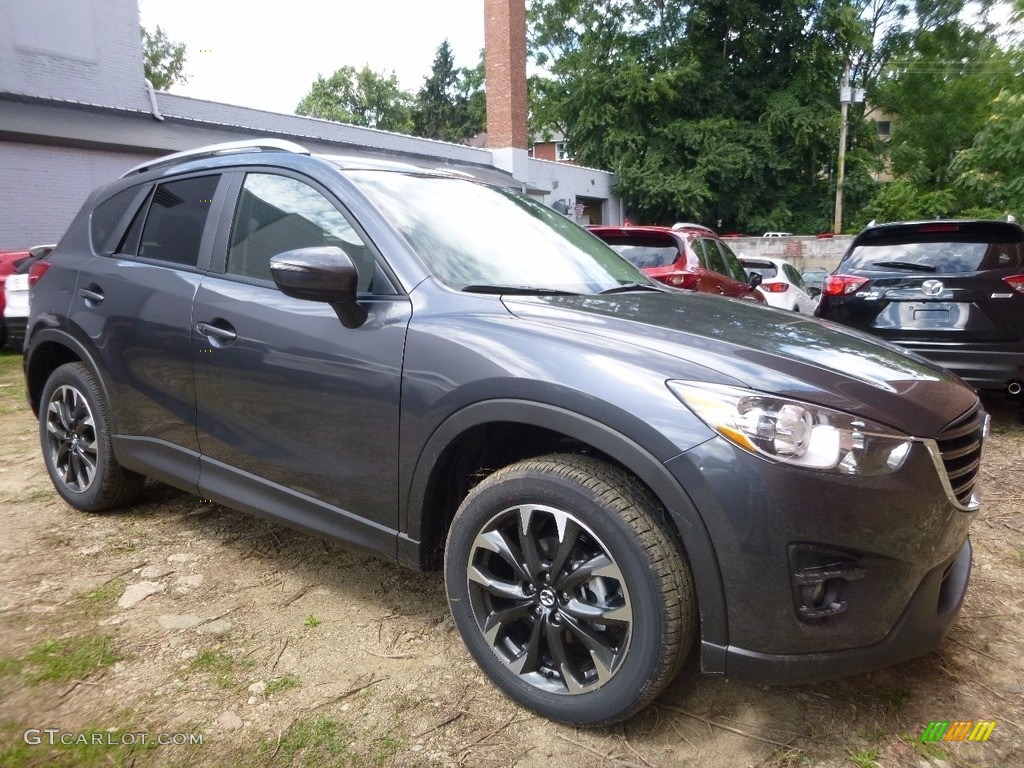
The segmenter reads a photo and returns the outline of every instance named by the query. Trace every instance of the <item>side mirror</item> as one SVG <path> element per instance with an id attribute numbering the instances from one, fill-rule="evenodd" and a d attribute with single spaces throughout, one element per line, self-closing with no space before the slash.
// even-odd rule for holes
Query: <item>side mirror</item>
<path id="1" fill-rule="evenodd" d="M 763 276 L 758 272 L 754 272 L 750 274 L 748 283 L 751 289 L 755 289 L 761 284 L 763 280 Z"/>
<path id="2" fill-rule="evenodd" d="M 822 293 L 822 289 L 817 287 L 808 287 L 808 295 L 813 298 L 818 298 Z"/>
<path id="3" fill-rule="evenodd" d="M 358 272 L 350 257 L 338 247 L 326 246 L 299 249 L 283 252 L 270 259 L 271 275 L 278 288 L 286 295 L 298 299 L 323 302 L 330 304 L 346 328 L 356 328 L 362 325 L 367 317 L 367 310 L 357 303 Z"/>

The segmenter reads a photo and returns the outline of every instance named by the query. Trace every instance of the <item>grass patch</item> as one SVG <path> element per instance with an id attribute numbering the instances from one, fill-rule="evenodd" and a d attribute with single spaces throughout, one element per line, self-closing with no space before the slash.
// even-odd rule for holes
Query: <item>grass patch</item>
<path id="1" fill-rule="evenodd" d="M 264 693 L 267 696 L 283 691 L 300 687 L 302 682 L 296 675 L 290 674 L 280 678 L 268 681 Z"/>
<path id="2" fill-rule="evenodd" d="M 235 686 L 234 674 L 236 666 L 248 667 L 253 665 L 253 660 L 246 658 L 237 660 L 228 653 L 218 650 L 202 650 L 189 663 L 186 669 L 186 674 L 203 673 L 212 676 L 217 686 L 221 688 L 230 688 Z"/>
<path id="3" fill-rule="evenodd" d="M 11 676 L 15 676 L 21 673 L 24 663 L 22 659 L 8 658 L 0 658 L 0 678 Z"/>
<path id="4" fill-rule="evenodd" d="M 314 627 L 319 626 L 320 622 L 318 618 L 311 614 L 306 617 L 303 623 L 307 627 Z"/>
<path id="5" fill-rule="evenodd" d="M 879 750 L 863 750 L 857 751 L 847 748 L 847 759 L 858 768 L 879 768 L 877 761 L 880 756 Z"/>
<path id="6" fill-rule="evenodd" d="M 374 765 L 379 767 L 391 762 L 401 747 L 401 741 L 390 734 L 374 738 L 374 751 L 372 757 L 372 761 Z"/>
<path id="7" fill-rule="evenodd" d="M 79 603 L 87 614 L 94 615 L 103 613 L 113 608 L 125 588 L 124 579 L 119 577 L 88 591 L 82 592 L 77 595 Z"/>
<path id="8" fill-rule="evenodd" d="M 882 690 L 877 693 L 878 698 L 888 710 L 895 711 L 900 709 L 911 700 L 911 694 L 907 691 L 899 689 L 892 689 L 890 690 Z"/>
<path id="9" fill-rule="evenodd" d="M 345 723 L 323 716 L 312 719 L 298 719 L 281 736 L 280 741 L 270 740 L 262 742 L 258 750 L 258 765 L 270 764 L 272 756 L 274 764 L 285 765 L 294 768 L 318 768 L 323 765 L 361 765 L 363 761 L 361 756 L 352 752 L 349 745 L 353 742 L 353 733 Z"/>
<path id="10" fill-rule="evenodd" d="M 41 485 L 28 489 L 22 494 L 15 498 L 16 503 L 30 503 L 42 500 L 56 495 L 52 485 Z M 55 534 L 56 538 L 62 546 L 70 542 L 71 539 L 60 534 Z"/>
<path id="11" fill-rule="evenodd" d="M 904 740 L 912 746 L 919 755 L 925 758 L 936 758 L 945 760 L 947 756 L 944 750 L 931 743 L 921 741 L 920 738 L 906 737 Z"/>
<path id="12" fill-rule="evenodd" d="M 30 651 L 25 658 L 25 671 L 28 681 L 33 684 L 44 682 L 63 682 L 83 679 L 94 672 L 111 666 L 121 658 L 114 647 L 113 638 L 103 635 L 91 635 L 86 636 L 44 641 Z"/>

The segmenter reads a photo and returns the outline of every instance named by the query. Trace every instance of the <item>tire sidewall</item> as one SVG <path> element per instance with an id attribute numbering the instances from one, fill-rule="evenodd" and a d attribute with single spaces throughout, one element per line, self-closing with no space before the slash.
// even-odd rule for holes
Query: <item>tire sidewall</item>
<path id="1" fill-rule="evenodd" d="M 633 711 L 670 651 L 664 647 L 666 616 L 658 595 L 659 587 L 650 569 L 649 562 L 631 527 L 611 510 L 605 508 L 584 489 L 564 478 L 532 472 L 494 484 L 482 484 L 470 494 L 454 518 L 448 537 L 445 560 L 445 584 L 454 621 L 472 656 L 489 677 L 510 697 L 542 715 L 555 720 L 580 724 L 597 724 L 620 719 Z M 496 514 L 521 504 L 544 505 L 570 513 L 597 535 L 625 576 L 633 613 L 633 623 L 627 656 L 611 680 L 599 688 L 583 694 L 555 694 L 539 690 L 515 676 L 495 654 L 482 635 L 471 607 L 467 577 L 468 559 L 476 535 Z"/>

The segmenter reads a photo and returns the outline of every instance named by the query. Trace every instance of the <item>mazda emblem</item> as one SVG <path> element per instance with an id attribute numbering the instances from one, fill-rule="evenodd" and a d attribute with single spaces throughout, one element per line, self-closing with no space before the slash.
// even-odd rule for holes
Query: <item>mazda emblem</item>
<path id="1" fill-rule="evenodd" d="M 943 292 L 944 288 L 943 283 L 939 280 L 931 279 L 924 282 L 921 287 L 922 292 L 927 296 L 938 296 Z"/>

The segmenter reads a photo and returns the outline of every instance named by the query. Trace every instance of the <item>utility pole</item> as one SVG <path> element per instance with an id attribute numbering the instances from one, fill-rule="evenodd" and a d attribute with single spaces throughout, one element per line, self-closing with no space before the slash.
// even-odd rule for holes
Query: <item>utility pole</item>
<path id="1" fill-rule="evenodd" d="M 843 207 L 843 200 L 845 177 L 845 158 L 847 139 L 847 123 L 848 111 L 850 103 L 864 102 L 864 90 L 850 88 L 850 77 L 851 63 L 848 58 L 844 64 L 843 80 L 840 90 L 841 117 L 836 196 L 833 231 L 836 235 L 841 234 Z"/>
<path id="2" fill-rule="evenodd" d="M 843 199 L 845 176 L 845 158 L 847 139 L 847 121 L 850 98 L 850 60 L 846 59 L 844 67 L 842 86 L 840 90 L 841 116 L 841 121 L 839 145 L 836 195 L 833 230 L 833 234 L 837 235 L 841 234 Z"/>

